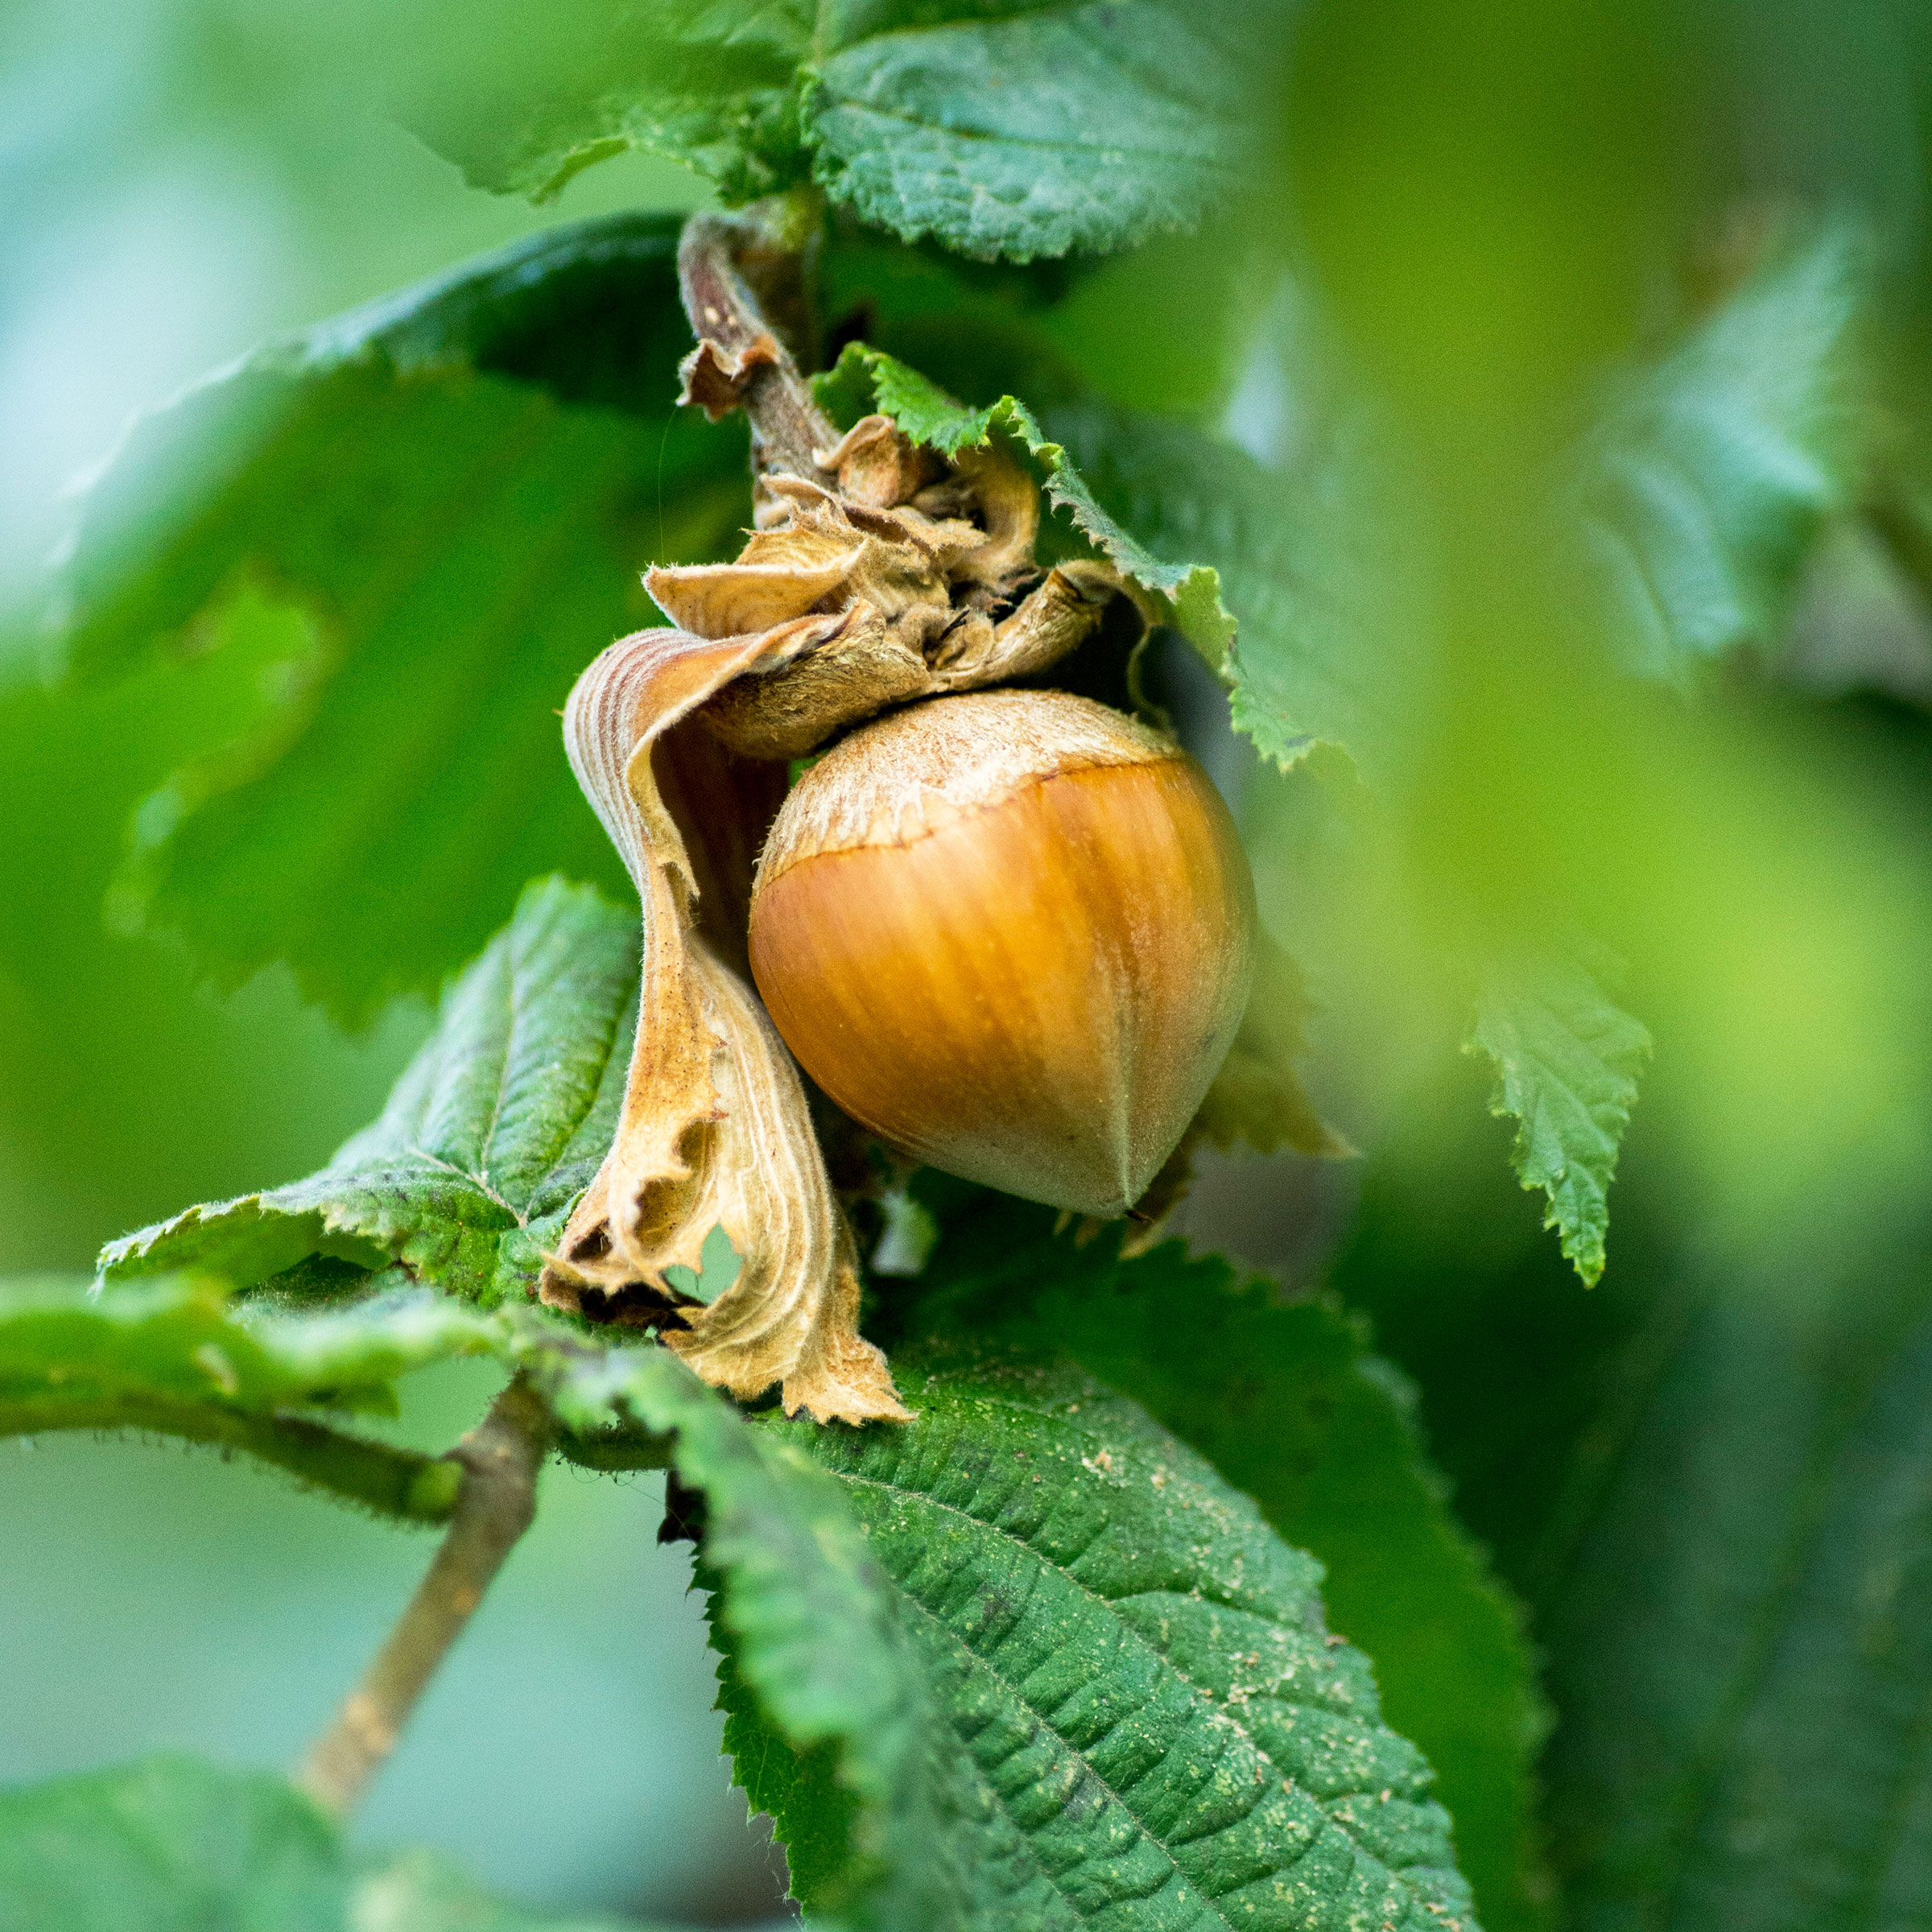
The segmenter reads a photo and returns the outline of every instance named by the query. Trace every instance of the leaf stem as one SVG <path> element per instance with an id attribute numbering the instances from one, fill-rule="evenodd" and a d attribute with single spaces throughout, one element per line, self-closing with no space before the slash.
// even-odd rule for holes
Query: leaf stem
<path id="1" fill-rule="evenodd" d="M 449 1520 L 458 1485 L 448 1463 L 345 1434 L 300 1417 L 252 1414 L 203 1403 L 118 1395 L 88 1402 L 54 1399 L 0 1402 L 0 1437 L 78 1430 L 166 1435 L 247 1454 L 347 1500 L 406 1521 L 433 1525 Z"/>
<path id="2" fill-rule="evenodd" d="M 550 1411 L 521 1374 L 501 1393 L 484 1421 L 448 1454 L 464 1472 L 448 1534 L 406 1610 L 359 1683 L 307 1754 L 295 1781 L 319 1803 L 339 1816 L 350 1812 L 390 1754 L 432 1674 L 466 1625 L 506 1558 L 535 1517 L 537 1476 L 554 1427 Z"/>
<path id="3" fill-rule="evenodd" d="M 739 398 L 751 422 L 758 466 L 815 481 L 823 475 L 815 455 L 837 444 L 838 431 L 820 411 L 786 340 L 785 322 L 803 313 L 803 249 L 796 211 L 786 207 L 732 216 L 697 215 L 685 223 L 679 245 L 679 266 L 683 304 L 699 343 L 712 345 L 721 365 L 744 369 Z"/>

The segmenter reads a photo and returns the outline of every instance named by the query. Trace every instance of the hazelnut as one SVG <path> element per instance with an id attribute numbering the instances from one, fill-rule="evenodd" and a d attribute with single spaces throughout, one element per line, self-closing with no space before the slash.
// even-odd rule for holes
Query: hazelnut
<path id="1" fill-rule="evenodd" d="M 1239 1028 L 1250 985 L 1254 922 L 1253 882 L 1229 814 L 1199 766 L 1168 739 L 1101 704 L 1063 693 L 1001 690 L 933 699 L 870 723 L 839 742 L 804 773 L 786 798 L 762 852 L 752 901 L 749 948 L 754 980 L 780 1034 L 807 1072 L 845 1112 L 910 1157 L 1036 1201 L 1098 1216 L 1119 1215 L 1136 1202 L 1187 1128 Z"/>

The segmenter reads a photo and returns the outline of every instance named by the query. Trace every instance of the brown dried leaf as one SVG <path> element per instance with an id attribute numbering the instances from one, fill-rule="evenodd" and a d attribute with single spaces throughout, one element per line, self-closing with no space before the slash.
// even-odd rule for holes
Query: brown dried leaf
<path id="1" fill-rule="evenodd" d="M 767 774 L 721 783 L 716 755 L 686 745 L 691 714 L 723 684 L 755 666 L 803 649 L 841 619 L 807 618 L 756 635 L 710 641 L 676 630 L 644 631 L 609 647 L 579 679 L 565 712 L 565 735 L 574 770 L 635 879 L 643 906 L 642 980 L 638 1029 L 621 1124 L 603 1166 L 574 1212 L 540 1284 L 545 1302 L 602 1318 L 654 1327 L 707 1380 L 746 1400 L 778 1382 L 787 1414 L 803 1408 L 821 1420 L 906 1419 L 882 1356 L 857 1335 L 858 1285 L 849 1234 L 832 1192 L 795 1068 L 753 994 L 698 927 L 700 879 L 737 875 L 777 795 Z M 670 1266 L 699 1267 L 704 1237 L 722 1227 L 742 1262 L 737 1281 L 708 1308 L 679 1294 L 665 1277 Z"/>

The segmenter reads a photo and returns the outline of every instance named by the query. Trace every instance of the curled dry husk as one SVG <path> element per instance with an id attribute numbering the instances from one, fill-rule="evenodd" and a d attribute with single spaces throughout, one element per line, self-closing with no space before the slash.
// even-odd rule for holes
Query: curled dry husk
<path id="1" fill-rule="evenodd" d="M 654 1327 L 704 1378 L 746 1400 L 779 1383 L 785 1410 L 852 1422 L 906 1418 L 882 1356 L 857 1334 L 859 1290 L 852 1239 L 829 1182 L 798 1073 L 749 984 L 744 947 L 753 861 L 786 786 L 786 765 L 847 725 L 895 704 L 1003 681 L 1046 667 L 1092 633 L 1120 584 L 1108 566 L 1077 562 L 1042 573 L 1033 560 L 1039 501 L 1033 480 L 1001 452 L 982 448 L 946 462 L 874 415 L 840 437 L 823 419 L 737 268 L 742 228 L 705 218 L 691 225 L 683 253 L 685 299 L 701 337 L 685 368 L 686 397 L 715 415 L 741 403 L 753 421 L 757 528 L 733 564 L 653 569 L 646 583 L 676 629 L 646 630 L 611 646 L 584 673 L 568 704 L 564 731 L 574 770 L 635 879 L 643 906 L 643 964 L 638 1029 L 620 1126 L 603 1166 L 574 1212 L 540 1284 L 543 1300 L 599 1318 Z M 736 1281 L 708 1307 L 677 1291 L 665 1270 L 698 1265 L 704 1239 L 722 1227 L 742 1263 Z"/>

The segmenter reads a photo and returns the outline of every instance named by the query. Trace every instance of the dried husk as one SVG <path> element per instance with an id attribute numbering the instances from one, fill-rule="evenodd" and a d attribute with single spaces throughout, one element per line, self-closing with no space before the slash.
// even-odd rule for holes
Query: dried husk
<path id="1" fill-rule="evenodd" d="M 796 1071 L 753 993 L 699 927 L 702 849 L 712 873 L 749 878 L 743 832 L 772 791 L 757 774 L 737 787 L 718 769 L 701 795 L 663 779 L 704 765 L 708 748 L 688 744 L 690 713 L 757 655 L 762 640 L 714 645 L 676 631 L 642 632 L 608 649 L 577 683 L 565 713 L 565 736 L 574 770 L 636 881 L 643 908 L 643 952 L 638 1022 L 620 1125 L 603 1166 L 576 1208 L 540 1283 L 544 1301 L 603 1319 L 651 1326 L 706 1380 L 748 1400 L 778 1382 L 787 1414 L 803 1408 L 821 1420 L 906 1419 L 882 1356 L 857 1335 L 859 1287 L 850 1236 L 828 1183 Z M 741 1260 L 737 1279 L 708 1307 L 677 1292 L 665 1274 L 673 1265 L 699 1269 L 705 1236 L 721 1227 Z M 667 789 L 687 792 L 683 825 L 667 801 Z M 721 821 L 724 837 L 704 837 L 703 819 Z"/>
<path id="2" fill-rule="evenodd" d="M 989 448 L 944 460 L 874 415 L 839 436 L 824 420 L 750 288 L 746 261 L 771 267 L 745 224 L 701 217 L 689 225 L 681 259 L 686 302 L 700 341 L 684 365 L 685 398 L 715 416 L 743 405 L 753 423 L 755 528 L 733 564 L 653 568 L 645 581 L 675 629 L 639 632 L 605 650 L 577 683 L 564 716 L 572 769 L 630 870 L 642 902 L 644 947 L 638 1025 L 620 1125 L 602 1168 L 576 1207 L 539 1285 L 543 1300 L 599 1319 L 653 1327 L 708 1381 L 745 1400 L 778 1383 L 786 1410 L 851 1422 L 906 1418 L 881 1355 L 857 1334 L 859 1290 L 852 1241 L 829 1181 L 796 1069 L 748 981 L 744 948 L 752 863 L 785 786 L 785 766 L 852 724 L 892 706 L 1043 671 L 1091 634 L 1121 585 L 1108 565 L 1075 561 L 1043 572 L 1034 562 L 1038 487 L 1010 457 Z M 741 1260 L 736 1282 L 708 1307 L 675 1289 L 666 1270 L 696 1267 L 712 1228 L 722 1228 Z"/>

